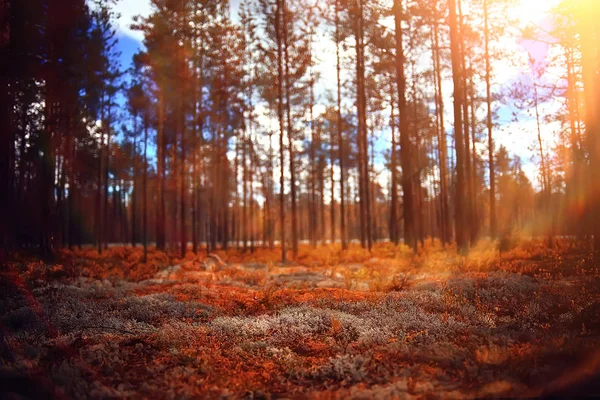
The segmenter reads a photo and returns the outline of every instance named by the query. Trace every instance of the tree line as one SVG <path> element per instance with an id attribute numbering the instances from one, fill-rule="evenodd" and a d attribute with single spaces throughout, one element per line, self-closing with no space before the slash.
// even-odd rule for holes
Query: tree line
<path id="1" fill-rule="evenodd" d="M 114 1 L 9 0 L 1 3 L 0 127 L 1 239 L 5 252 L 26 248 L 51 258 L 56 249 L 93 243 L 101 253 L 110 243 L 155 244 L 158 249 L 195 252 L 233 246 L 252 251 L 258 246 L 280 247 L 283 261 L 298 254 L 298 242 L 340 242 L 344 249 L 353 239 L 369 250 L 375 241 L 403 242 L 415 251 L 428 239 L 455 244 L 463 254 L 482 237 L 498 238 L 517 230 L 536 235 L 566 234 L 592 238 L 596 248 L 600 248 L 600 186 L 597 178 L 600 155 L 598 97 L 597 7 L 582 8 L 566 1 L 553 10 L 553 31 L 532 28 L 516 33 L 508 11 L 516 0 L 396 0 L 392 2 L 353 0 L 243 0 L 234 14 L 228 1 L 152 0 L 152 14 L 135 19 L 133 27 L 144 34 L 143 46 L 126 70 L 120 65 Z M 515 135 L 531 135 L 538 182 L 529 181 L 521 160 L 495 141 L 505 110 L 512 107 L 516 125 L 534 120 L 536 130 Z M 522 36 L 547 45 L 553 50 L 541 66 L 532 56 L 521 77 L 510 83 L 496 81 L 500 64 L 508 56 L 502 48 L 507 37 L 515 41 Z M 549 144 L 542 133 L 546 126 L 556 126 L 557 141 Z M 548 112 L 549 103 L 561 106 Z"/>

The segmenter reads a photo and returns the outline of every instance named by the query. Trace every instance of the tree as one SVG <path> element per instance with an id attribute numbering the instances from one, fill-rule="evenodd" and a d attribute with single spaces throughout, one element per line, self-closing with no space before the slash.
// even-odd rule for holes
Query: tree
<path id="1" fill-rule="evenodd" d="M 600 202 L 597 195 L 599 188 L 598 182 L 600 177 L 600 114 L 598 110 L 598 97 L 600 80 L 598 76 L 599 65 L 598 54 L 598 44 L 597 40 L 598 30 L 595 22 L 600 15 L 600 11 L 595 3 L 589 0 L 585 0 L 576 4 L 574 16 L 580 44 L 582 72 L 584 87 L 585 121 L 589 161 L 588 189 L 586 197 L 591 200 L 590 213 L 593 217 L 593 248 L 597 253 L 600 248 Z"/>
<path id="2" fill-rule="evenodd" d="M 457 175 L 455 201 L 456 237 L 457 246 L 460 252 L 465 253 L 468 247 L 468 243 L 466 239 L 465 216 L 463 202 L 466 192 L 466 181 L 464 165 L 466 156 L 465 151 L 463 135 L 463 127 L 462 110 L 464 102 L 463 95 L 463 76 L 461 64 L 461 56 L 459 24 L 455 0 L 448 0 L 449 12 L 450 43 L 451 47 L 452 71 L 454 90 L 454 125 L 456 148 L 456 163 Z"/>
<path id="3" fill-rule="evenodd" d="M 496 183 L 494 161 L 494 150 L 493 133 L 491 87 L 491 67 L 489 46 L 490 42 L 489 5 L 489 0 L 484 0 L 484 26 L 485 48 L 485 72 L 486 94 L 487 116 L 486 122 L 488 133 L 488 147 L 489 169 L 490 193 L 490 235 L 492 239 L 495 239 L 497 233 L 496 220 Z"/>
<path id="4" fill-rule="evenodd" d="M 435 89 L 436 116 L 438 127 L 438 144 L 439 158 L 440 180 L 440 203 L 441 225 L 441 235 L 443 243 L 449 243 L 452 239 L 452 231 L 450 221 L 449 190 L 448 175 L 448 154 L 444 112 L 444 97 L 442 87 L 442 71 L 440 37 L 439 31 L 440 23 L 434 14 L 432 23 L 433 25 L 432 33 L 433 65 L 434 70 L 433 73 Z M 437 11 L 439 2 L 436 0 L 434 9 Z"/>
<path id="5" fill-rule="evenodd" d="M 405 54 L 404 56 L 403 32 L 402 23 L 404 16 L 401 0 L 394 0 L 394 7 L 396 57 L 395 61 L 396 71 L 396 88 L 398 95 L 398 109 L 400 120 L 400 154 L 402 170 L 403 206 L 404 232 L 404 242 L 411 248 L 416 249 L 415 231 L 413 212 L 413 192 L 411 155 L 411 141 L 408 122 L 408 112 L 406 100 Z"/>

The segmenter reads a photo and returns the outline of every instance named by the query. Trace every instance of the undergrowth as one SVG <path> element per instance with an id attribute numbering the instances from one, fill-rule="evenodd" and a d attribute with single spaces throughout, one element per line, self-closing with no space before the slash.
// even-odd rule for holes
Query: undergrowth
<path id="1" fill-rule="evenodd" d="M 59 251 L 56 263 L 50 266 L 22 254 L 9 263 L 0 276 L 0 361 L 0 376 L 31 376 L 50 382 L 58 393 L 73 398 L 177 398 L 214 397 L 255 398 L 276 396 L 327 398 L 390 398 L 437 395 L 451 398 L 535 395 L 585 362 L 600 366 L 596 338 L 600 330 L 600 275 L 594 257 L 570 242 L 559 242 L 550 250 L 543 241 L 524 241 L 500 253 L 497 243 L 481 242 L 462 258 L 453 247 L 426 240 L 415 255 L 404 246 L 378 242 L 370 253 L 353 244 L 343 252 L 338 244 L 319 247 L 301 246 L 299 256 L 292 264 L 280 265 L 277 250 L 257 249 L 254 253 L 235 250 L 216 251 L 226 264 L 215 272 L 202 267 L 206 255 L 188 253 L 184 260 L 151 248 L 147 263 L 142 263 L 141 248 L 110 247 L 100 255 L 92 248 Z"/>

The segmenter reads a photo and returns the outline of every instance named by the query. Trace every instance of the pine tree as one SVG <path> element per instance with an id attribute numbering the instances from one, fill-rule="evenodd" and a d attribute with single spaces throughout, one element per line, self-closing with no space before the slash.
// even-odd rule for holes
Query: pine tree
<path id="1" fill-rule="evenodd" d="M 460 41 L 462 40 L 459 30 L 459 21 L 457 17 L 457 5 L 455 0 L 448 0 L 449 10 L 449 21 L 452 67 L 452 71 L 454 87 L 454 125 L 456 148 L 456 165 L 457 175 L 455 201 L 455 211 L 456 241 L 458 249 L 461 253 L 465 253 L 468 248 L 465 212 L 463 203 L 466 193 L 465 158 L 465 144 L 463 136 L 463 116 L 462 114 L 464 101 L 463 80 L 463 75 L 461 63 L 462 59 Z"/>
<path id="2" fill-rule="evenodd" d="M 395 33 L 395 46 L 396 88 L 398 95 L 398 109 L 400 121 L 400 154 L 402 170 L 403 206 L 404 232 L 404 243 L 416 250 L 415 224 L 414 219 L 413 201 L 412 164 L 411 159 L 412 155 L 411 148 L 411 141 L 408 122 L 408 111 L 406 101 L 406 91 L 405 60 L 403 38 L 403 30 L 402 23 L 404 16 L 401 0 L 394 0 L 394 7 Z"/>

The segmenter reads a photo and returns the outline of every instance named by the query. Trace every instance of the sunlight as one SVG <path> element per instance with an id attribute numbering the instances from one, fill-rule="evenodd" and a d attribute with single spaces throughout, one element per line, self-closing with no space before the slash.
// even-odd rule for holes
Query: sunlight
<path id="1" fill-rule="evenodd" d="M 549 12 L 560 3 L 560 0 L 521 0 L 520 3 L 514 6 L 512 13 L 520 22 L 521 27 L 525 27 L 534 24 L 538 24 L 546 18 Z"/>

